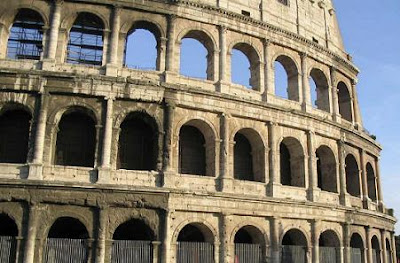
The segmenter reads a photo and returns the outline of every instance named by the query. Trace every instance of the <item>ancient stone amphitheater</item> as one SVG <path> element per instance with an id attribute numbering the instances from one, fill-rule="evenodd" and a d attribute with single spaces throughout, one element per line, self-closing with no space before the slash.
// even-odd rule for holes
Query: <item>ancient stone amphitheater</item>
<path id="1" fill-rule="evenodd" d="M 395 262 L 394 223 L 393 211 L 385 207 L 382 197 L 379 167 L 380 144 L 363 127 L 356 92 L 358 70 L 344 49 L 332 0 L 9 0 L 0 3 L 0 262 L 33 262 L 200 263 L 276 263 Z M 155 67 L 151 71 L 126 64 L 130 37 L 140 30 L 152 33 L 156 43 Z M 207 70 L 204 79 L 184 76 L 181 65 L 182 43 L 188 39 L 197 40 L 205 49 Z M 233 54 L 243 54 L 251 65 L 243 72 L 250 76 L 249 86 L 232 83 Z M 285 85 L 280 85 L 275 76 L 279 66 L 286 72 Z"/>

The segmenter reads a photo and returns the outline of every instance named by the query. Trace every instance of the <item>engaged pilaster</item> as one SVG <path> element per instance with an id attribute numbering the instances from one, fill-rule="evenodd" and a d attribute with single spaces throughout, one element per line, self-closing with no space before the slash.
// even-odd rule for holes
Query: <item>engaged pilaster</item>
<path id="1" fill-rule="evenodd" d="M 117 66 L 118 54 L 118 43 L 119 37 L 120 19 L 121 9 L 120 7 L 116 5 L 113 9 L 113 13 L 112 26 L 111 36 L 108 47 L 108 58 L 106 70 L 106 75 L 113 76 L 117 76 L 117 72 L 118 64 Z"/>

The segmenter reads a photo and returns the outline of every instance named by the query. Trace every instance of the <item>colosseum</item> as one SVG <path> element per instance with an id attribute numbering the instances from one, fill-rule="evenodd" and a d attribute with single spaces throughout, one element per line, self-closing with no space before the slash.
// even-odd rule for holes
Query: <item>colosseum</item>
<path id="1" fill-rule="evenodd" d="M 363 127 L 356 91 L 358 69 L 344 49 L 332 0 L 14 0 L 0 2 L 0 263 L 82 263 L 86 262 L 145 263 L 376 263 L 395 263 L 394 211 L 384 206 L 380 181 L 379 158 L 381 146 Z M 140 31 L 149 32 L 156 42 L 154 68 L 131 67 L 127 62 L 131 37 Z M 198 42 L 207 52 L 205 78 L 193 78 L 182 73 L 182 45 L 187 38 Z M 232 68 L 234 54 L 242 54 L 250 62 L 244 73 L 250 76 L 248 85 L 235 83 Z M 277 85 L 277 67 L 284 68 L 286 85 Z"/>

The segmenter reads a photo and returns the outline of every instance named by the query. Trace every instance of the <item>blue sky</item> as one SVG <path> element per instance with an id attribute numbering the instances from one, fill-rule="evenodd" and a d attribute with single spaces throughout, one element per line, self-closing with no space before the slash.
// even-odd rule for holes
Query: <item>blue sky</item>
<path id="1" fill-rule="evenodd" d="M 400 142 L 399 138 L 400 121 L 400 0 L 335 0 L 335 5 L 345 46 L 347 52 L 351 54 L 355 63 L 361 71 L 357 88 L 364 125 L 371 133 L 377 136 L 377 140 L 383 147 L 381 162 L 381 172 L 384 200 L 387 207 L 394 208 L 400 217 Z M 156 46 L 156 41 L 150 33 L 143 30 L 137 30 L 130 38 L 131 43 L 135 43 L 142 48 L 129 49 L 126 63 L 131 66 L 140 65 L 141 68 L 148 69 L 155 68 Z M 182 44 L 182 54 L 181 58 L 182 74 L 206 79 L 206 63 L 204 59 L 208 51 L 200 43 L 190 39 L 183 39 Z M 249 63 L 246 57 L 239 52 L 233 52 L 233 82 L 248 86 L 249 74 L 241 74 L 249 69 Z M 284 70 L 277 65 L 277 82 L 279 83 L 286 78 Z M 400 225 L 398 224 L 396 233 L 400 234 Z M 278 95 L 285 96 L 280 93 L 277 89 Z"/>
<path id="2" fill-rule="evenodd" d="M 364 125 L 371 133 L 377 135 L 377 140 L 383 147 L 380 163 L 384 201 L 387 207 L 394 208 L 396 216 L 400 216 L 400 133 L 400 26 L 400 0 L 335 0 L 335 6 L 345 46 L 347 52 L 351 54 L 355 63 L 361 71 L 357 88 Z M 397 223 L 397 234 L 400 234 L 400 225 Z"/>

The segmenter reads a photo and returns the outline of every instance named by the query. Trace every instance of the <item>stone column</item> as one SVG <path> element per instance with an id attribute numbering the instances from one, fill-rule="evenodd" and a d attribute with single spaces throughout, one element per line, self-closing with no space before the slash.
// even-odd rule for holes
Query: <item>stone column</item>
<path id="1" fill-rule="evenodd" d="M 61 9 L 64 2 L 63 0 L 54 0 L 54 1 L 51 24 L 50 32 L 48 41 L 48 45 L 47 54 L 46 58 L 50 60 L 55 60 L 57 45 L 58 47 L 58 38 L 60 25 L 61 13 Z"/>
<path id="2" fill-rule="evenodd" d="M 352 84 L 352 89 L 351 89 L 353 101 L 354 119 L 354 121 L 356 125 L 359 130 L 362 130 L 362 121 L 361 114 L 358 101 L 357 91 L 356 87 L 357 81 L 355 80 L 353 80 L 351 84 Z"/>
<path id="3" fill-rule="evenodd" d="M 340 121 L 339 103 L 338 98 L 338 93 L 336 85 L 336 70 L 334 67 L 330 67 L 331 90 L 332 92 L 332 110 L 333 120 L 336 121 Z"/>
<path id="4" fill-rule="evenodd" d="M 383 207 L 384 207 L 382 190 L 381 183 L 380 167 L 379 163 L 379 159 L 378 156 L 375 160 L 375 169 L 376 177 L 377 195 L 377 199 L 379 207 L 381 212 L 383 212 Z"/>
<path id="5" fill-rule="evenodd" d="M 42 92 L 40 95 L 40 108 L 38 114 L 37 124 L 36 129 L 34 141 L 34 151 L 32 163 L 29 166 L 29 179 L 42 180 L 43 164 L 43 157 L 45 140 L 46 130 L 47 115 L 48 109 L 49 94 Z"/>
<path id="6" fill-rule="evenodd" d="M 312 262 L 315 263 L 319 263 L 319 240 L 320 228 L 321 222 L 318 220 L 314 220 L 311 223 L 312 234 L 311 232 L 312 239 L 312 249 L 313 247 L 312 254 Z"/>
<path id="7" fill-rule="evenodd" d="M 301 56 L 301 66 L 302 86 L 302 106 L 304 111 L 308 111 L 312 110 L 311 97 L 310 87 L 309 82 L 308 74 L 307 59 L 307 53 L 302 53 Z"/>
<path id="8" fill-rule="evenodd" d="M 159 252 L 161 244 L 161 242 L 159 241 L 154 241 L 152 242 L 153 250 L 153 262 L 151 263 L 158 263 L 159 261 Z"/>
<path id="9" fill-rule="evenodd" d="M 390 237 L 391 235 L 391 241 L 392 253 L 392 257 L 393 263 L 396 263 L 396 254 L 397 256 L 396 249 L 396 244 L 395 239 L 394 232 L 391 232 Z"/>
<path id="10" fill-rule="evenodd" d="M 98 183 L 108 183 L 111 178 L 110 169 L 111 171 L 111 156 L 113 125 L 113 106 L 114 98 L 108 97 L 104 99 L 106 99 L 106 115 L 103 135 L 102 159 L 101 166 L 99 169 L 99 174 Z"/>
<path id="11" fill-rule="evenodd" d="M 279 149 L 279 145 L 277 145 L 277 137 L 278 139 L 277 131 L 278 127 L 277 123 L 273 122 L 268 122 L 268 137 L 269 135 L 268 142 L 270 151 L 269 152 L 269 167 L 270 171 L 269 190 L 269 195 L 273 197 L 277 195 L 277 191 L 278 189 L 281 185 L 280 176 Z"/>
<path id="12" fill-rule="evenodd" d="M 350 238 L 350 224 L 346 222 L 343 225 L 343 233 L 344 251 L 344 262 L 347 263 L 351 263 L 351 255 Z"/>
<path id="13" fill-rule="evenodd" d="M 222 113 L 220 116 L 220 132 L 221 136 L 220 159 L 220 190 L 226 192 L 230 192 L 233 190 L 232 187 L 233 180 L 232 175 L 229 164 L 230 149 L 229 126 L 229 119 L 230 119 L 229 115 Z"/>
<path id="14" fill-rule="evenodd" d="M 280 263 L 281 249 L 279 229 L 280 229 L 280 218 L 278 217 L 273 217 L 271 220 L 271 253 L 272 263 Z"/>
<path id="15" fill-rule="evenodd" d="M 163 237 L 162 248 L 161 263 L 169 263 L 171 259 L 171 245 L 172 241 L 170 235 L 170 223 L 171 217 L 174 212 L 173 210 L 169 211 L 167 209 L 164 213 L 164 233 Z"/>
<path id="16" fill-rule="evenodd" d="M 164 72 L 166 68 L 166 54 L 167 42 L 167 38 L 163 37 L 160 37 L 157 48 L 157 70 L 161 72 Z"/>
<path id="17" fill-rule="evenodd" d="M 112 76 L 116 76 L 117 74 L 118 62 L 118 47 L 119 37 L 120 21 L 120 17 L 121 9 L 119 6 L 115 5 L 113 8 L 112 29 L 110 36 L 111 34 L 111 36 L 108 47 L 108 61 L 106 70 L 106 74 Z"/>
<path id="18" fill-rule="evenodd" d="M 308 160 L 308 170 L 309 180 L 308 191 L 310 201 L 315 201 L 317 200 L 319 195 L 318 182 L 317 167 L 317 163 L 316 152 L 314 142 L 315 133 L 312 131 L 307 131 L 307 138 Z"/>
<path id="19" fill-rule="evenodd" d="M 381 253 L 382 263 L 393 263 L 391 262 L 387 262 L 387 253 L 386 249 L 387 251 L 385 236 L 385 230 L 381 229 L 380 232 L 381 242 L 380 240 L 381 246 Z"/>
<path id="20" fill-rule="evenodd" d="M 97 248 L 96 259 L 96 263 L 102 263 L 106 262 L 106 240 L 107 236 L 108 220 L 108 206 L 104 206 L 99 209 L 99 215 L 98 213 L 99 219 L 98 233 Z"/>
<path id="21" fill-rule="evenodd" d="M 226 68 L 227 54 L 227 50 L 226 35 L 227 31 L 226 27 L 222 26 L 219 26 L 219 43 L 220 47 L 219 58 L 219 88 L 218 86 L 219 91 L 220 91 L 224 90 L 222 86 L 228 82 L 227 79 L 226 72 L 227 66 Z"/>
<path id="22" fill-rule="evenodd" d="M 339 170 L 340 190 L 340 196 L 341 204 L 343 205 L 347 205 L 347 185 L 346 180 L 345 161 L 345 156 L 344 141 L 340 140 L 338 140 L 337 145 L 338 143 L 339 159 Z"/>
<path id="23" fill-rule="evenodd" d="M 364 149 L 360 149 L 360 173 L 362 185 L 362 194 L 361 194 L 364 204 L 364 208 L 368 209 L 368 201 L 370 200 L 368 196 L 368 184 L 366 171 L 365 162 L 365 156 L 366 154 Z"/>
<path id="24" fill-rule="evenodd" d="M 274 91 L 274 87 L 273 78 L 272 74 L 273 70 L 270 65 L 271 65 L 270 56 L 270 41 L 269 39 L 265 39 L 263 40 L 264 54 L 264 81 L 265 87 L 264 89 L 263 100 L 268 102 L 271 95 L 272 97 L 275 92 Z"/>
<path id="25" fill-rule="evenodd" d="M 38 225 L 39 217 L 39 208 L 38 204 L 32 204 L 29 208 L 29 215 L 28 224 L 27 229 L 28 227 L 27 233 L 24 252 L 24 258 L 23 262 L 26 263 L 35 263 L 35 257 L 37 234 Z"/>
<path id="26" fill-rule="evenodd" d="M 173 75 L 177 73 L 177 71 L 175 63 L 175 30 L 176 16 L 174 15 L 169 15 L 168 18 L 168 27 L 167 36 L 168 40 L 167 45 L 166 60 L 166 64 L 165 81 L 168 82 L 170 81 L 169 75 Z M 170 80 L 173 81 L 173 79 Z"/>
<path id="27" fill-rule="evenodd" d="M 164 173 L 167 172 L 171 172 L 172 170 L 172 161 L 173 152 L 172 154 L 173 134 L 173 126 L 174 118 L 175 106 L 175 102 L 171 100 L 166 100 L 165 103 L 164 116 L 165 122 L 164 120 L 165 125 L 164 142 L 163 163 L 163 169 Z M 164 179 L 164 184 L 165 182 L 165 177 Z"/>
<path id="28" fill-rule="evenodd" d="M 9 30 L 1 21 L 0 23 L 0 58 L 6 58 L 7 56 L 7 35 L 9 34 Z"/>
<path id="29" fill-rule="evenodd" d="M 366 230 L 366 253 L 364 253 L 364 255 L 366 254 L 367 263 L 373 263 L 372 245 L 371 240 L 371 227 L 369 226 L 367 226 L 365 230 Z"/>

